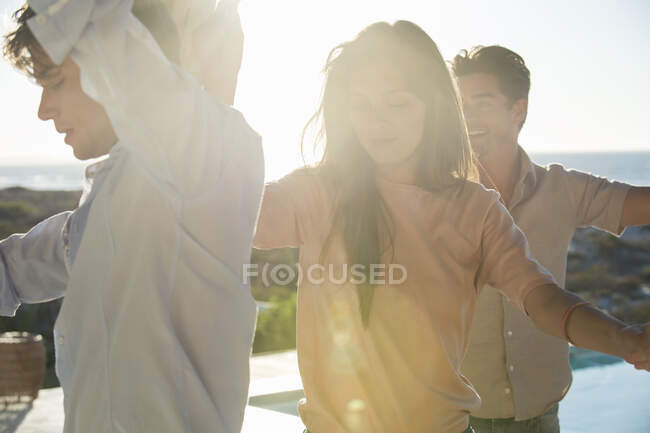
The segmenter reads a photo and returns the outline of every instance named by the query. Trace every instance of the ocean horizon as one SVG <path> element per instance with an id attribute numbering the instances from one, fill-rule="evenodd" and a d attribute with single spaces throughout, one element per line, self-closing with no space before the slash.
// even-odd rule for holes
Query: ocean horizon
<path id="1" fill-rule="evenodd" d="M 624 182 L 635 185 L 650 185 L 650 152 L 636 151 L 614 152 L 583 152 L 551 153 L 533 152 L 529 153 L 534 162 L 543 166 L 553 163 L 559 163 L 566 167 L 590 173 L 613 180 Z M 0 189 L 17 186 L 37 190 L 81 190 L 85 168 L 89 164 L 80 162 L 78 163 L 0 165 Z"/>

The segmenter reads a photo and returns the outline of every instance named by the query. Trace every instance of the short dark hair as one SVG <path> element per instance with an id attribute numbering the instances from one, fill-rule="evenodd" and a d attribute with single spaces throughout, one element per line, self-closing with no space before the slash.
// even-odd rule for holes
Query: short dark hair
<path id="1" fill-rule="evenodd" d="M 46 61 L 47 57 L 43 57 L 44 52 L 26 22 L 37 14 L 26 4 L 13 13 L 13 20 L 17 25 L 16 29 L 6 34 L 3 49 L 3 55 L 16 69 L 27 74 L 32 77 L 37 79 L 46 76 L 53 66 Z M 35 57 L 34 53 L 38 53 Z"/>
<path id="2" fill-rule="evenodd" d="M 528 99 L 530 87 L 530 72 L 521 56 L 505 47 L 494 45 L 492 46 L 475 46 L 470 51 L 462 50 L 454 58 L 451 63 L 451 67 L 456 77 L 476 73 L 484 73 L 496 76 L 502 93 L 513 102 L 520 99 Z"/>
<path id="3" fill-rule="evenodd" d="M 38 79 L 46 76 L 57 66 L 48 61 L 49 58 L 36 39 L 26 22 L 37 14 L 26 2 L 22 7 L 13 13 L 13 19 L 17 26 L 14 30 L 6 34 L 4 38 L 3 55 L 14 67 L 32 77 Z M 180 43 L 177 30 L 166 6 L 159 2 L 141 2 L 133 7 L 132 12 L 150 31 L 170 61 L 178 63 Z"/>

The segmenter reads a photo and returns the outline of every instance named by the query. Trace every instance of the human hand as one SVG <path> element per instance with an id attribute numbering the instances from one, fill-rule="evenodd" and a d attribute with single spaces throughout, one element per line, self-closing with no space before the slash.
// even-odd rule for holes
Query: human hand
<path id="1" fill-rule="evenodd" d="M 232 105 L 234 101 L 238 75 L 242 61 L 244 36 L 237 8 L 240 0 L 221 0 L 216 8 L 205 21 L 192 32 L 192 46 L 189 52 L 191 57 L 186 59 L 187 68 L 208 93 L 227 104 Z"/>
<path id="2" fill-rule="evenodd" d="M 623 347 L 624 359 L 629 363 L 634 365 L 636 369 L 650 371 L 650 322 L 642 325 L 633 325 L 625 327 L 620 330 L 622 336 L 621 340 Z"/>
<path id="3" fill-rule="evenodd" d="M 178 49 L 178 56 L 176 60 L 181 68 L 192 75 L 208 93 L 227 104 L 233 105 L 238 73 L 242 61 L 243 47 L 243 33 L 237 9 L 240 0 L 220 0 L 215 9 L 215 0 L 135 0 L 134 9 L 139 8 L 162 6 L 167 10 L 176 29 Z"/>

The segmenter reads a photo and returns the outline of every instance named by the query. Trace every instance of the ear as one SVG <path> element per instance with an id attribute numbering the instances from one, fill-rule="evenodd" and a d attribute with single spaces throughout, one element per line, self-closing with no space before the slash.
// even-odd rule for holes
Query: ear
<path id="1" fill-rule="evenodd" d="M 511 112 L 512 116 L 513 123 L 517 125 L 522 125 L 526 119 L 527 115 L 528 101 L 527 99 L 521 98 L 513 103 Z"/>

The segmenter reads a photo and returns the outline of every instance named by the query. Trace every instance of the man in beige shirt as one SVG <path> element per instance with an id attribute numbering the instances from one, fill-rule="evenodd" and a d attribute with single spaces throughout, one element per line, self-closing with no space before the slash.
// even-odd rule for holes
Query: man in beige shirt
<path id="1" fill-rule="evenodd" d="M 496 189 L 516 222 L 528 239 L 532 255 L 553 274 L 560 286 L 564 287 L 569 243 L 577 227 L 593 226 L 620 236 L 626 226 L 650 224 L 650 187 L 637 187 L 569 169 L 557 164 L 544 167 L 534 164 L 518 143 L 518 136 L 527 114 L 530 73 L 519 55 L 503 47 L 492 46 L 460 51 L 451 64 L 457 77 L 473 149 L 477 155 L 481 181 L 486 187 Z M 567 342 L 543 333 L 535 328 L 534 323 L 492 287 L 486 284 L 478 300 L 468 350 L 461 369 L 476 388 L 482 400 L 481 408 L 472 413 L 471 424 L 478 432 L 559 432 L 558 403 L 567 392 L 572 381 Z"/>

